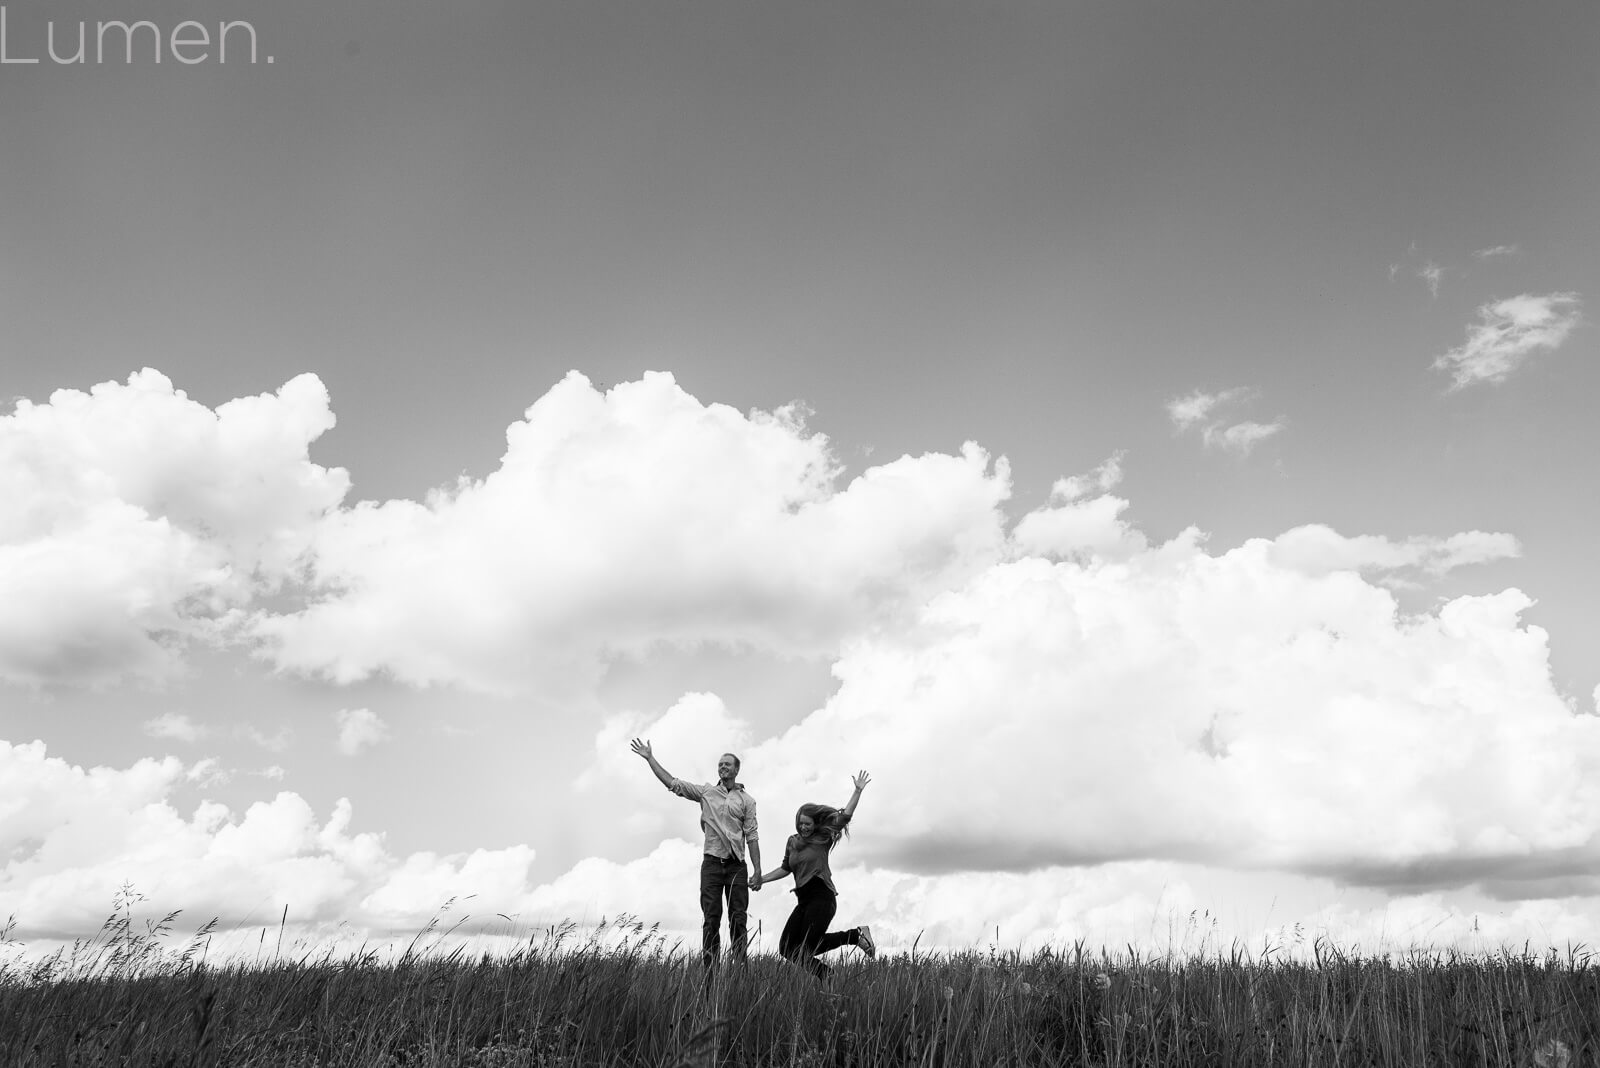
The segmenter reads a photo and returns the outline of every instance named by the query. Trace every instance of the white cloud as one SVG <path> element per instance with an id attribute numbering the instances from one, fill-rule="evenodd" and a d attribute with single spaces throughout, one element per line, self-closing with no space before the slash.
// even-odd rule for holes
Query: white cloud
<path id="1" fill-rule="evenodd" d="M 1505 536 L 1473 533 L 1442 539 L 1346 539 L 1322 528 L 1302 528 L 1274 541 L 1258 539 L 1216 557 L 1204 553 L 1194 532 L 1116 561 L 1056 562 L 1028 558 L 991 568 L 962 589 L 935 597 L 914 626 L 853 641 L 834 669 L 841 685 L 832 699 L 800 725 L 751 751 L 750 761 L 781 769 L 757 790 L 813 801 L 847 793 L 847 773 L 862 766 L 874 772 L 873 815 L 881 829 L 868 863 L 924 872 L 1014 870 L 1141 859 L 1194 861 L 1244 869 L 1288 870 L 1360 884 L 1426 887 L 1495 879 L 1525 897 L 1600 860 L 1600 719 L 1574 716 L 1552 686 L 1544 632 L 1518 622 L 1528 600 L 1517 591 L 1453 600 L 1431 614 L 1405 618 L 1388 591 L 1364 579 L 1359 570 L 1410 567 L 1428 574 L 1515 551 Z"/>
<path id="2" fill-rule="evenodd" d="M 1283 422 L 1264 424 L 1252 421 L 1245 421 L 1227 426 L 1218 425 L 1205 428 L 1202 435 L 1207 447 L 1219 447 L 1246 456 L 1262 441 L 1280 432 L 1283 428 Z"/>
<path id="3" fill-rule="evenodd" d="M 1481 382 L 1500 383 L 1520 368 L 1534 353 L 1559 347 L 1582 320 L 1578 295 L 1569 291 L 1541 295 L 1524 294 L 1482 305 L 1478 310 L 1480 322 L 1468 328 L 1466 342 L 1435 359 L 1432 368 L 1450 372 L 1453 391 Z"/>
<path id="4" fill-rule="evenodd" d="M 1440 290 L 1443 278 L 1446 272 L 1443 266 L 1433 261 L 1429 260 L 1417 270 L 1418 277 L 1422 279 L 1427 286 L 1431 296 L 1437 298 Z"/>
<path id="5" fill-rule="evenodd" d="M 1316 577 L 1337 570 L 1393 571 L 1413 568 L 1436 578 L 1458 567 L 1520 557 L 1520 544 L 1509 534 L 1474 531 L 1458 533 L 1445 538 L 1413 537 L 1400 542 L 1372 535 L 1345 537 L 1325 525 L 1311 525 L 1294 528 L 1271 542 L 1272 562 Z"/>
<path id="6" fill-rule="evenodd" d="M 350 682 L 382 671 L 410 684 L 455 683 L 499 693 L 592 679 L 609 657 L 643 653 L 659 643 L 718 642 L 797 655 L 826 655 L 844 635 L 893 619 L 932 592 L 958 582 L 995 557 L 1005 539 L 998 505 L 1010 493 L 1007 467 L 970 445 L 958 456 L 931 454 L 871 467 L 842 488 L 825 437 L 807 432 L 792 410 L 744 415 L 722 405 L 702 405 L 663 373 L 601 393 L 574 372 L 533 405 L 510 430 L 501 468 L 481 481 L 466 481 L 423 502 L 364 503 L 325 520 L 315 538 L 317 592 L 303 609 L 262 619 L 257 629 L 279 666 Z"/>
<path id="7" fill-rule="evenodd" d="M 1175 428 L 1180 432 L 1198 428 L 1203 442 L 1209 448 L 1219 448 L 1246 457 L 1260 442 L 1280 432 L 1286 424 L 1281 419 L 1272 423 L 1249 421 L 1230 422 L 1217 416 L 1220 410 L 1246 404 L 1258 398 L 1259 391 L 1246 387 L 1239 387 L 1215 393 L 1198 390 L 1167 402 L 1166 410 Z"/>
<path id="8" fill-rule="evenodd" d="M 184 714 L 169 712 L 145 721 L 141 727 L 148 736 L 155 738 L 167 738 L 192 743 L 205 736 L 209 731 Z"/>
<path id="9" fill-rule="evenodd" d="M 205 758 L 190 766 L 186 771 L 185 777 L 189 782 L 194 783 L 203 788 L 223 784 L 231 780 L 233 772 L 222 767 L 216 758 Z"/>
<path id="10" fill-rule="evenodd" d="M 293 738 L 293 732 L 287 727 L 282 727 L 270 734 L 254 726 L 245 725 L 236 729 L 237 735 L 255 745 L 271 752 L 281 752 L 287 749 Z"/>
<path id="11" fill-rule="evenodd" d="M 160 682 L 180 670 L 186 642 L 220 640 L 232 616 L 257 588 L 272 588 L 294 570 L 307 546 L 313 522 L 342 498 L 348 482 L 344 472 L 309 463 L 307 446 L 334 423 L 325 391 L 314 375 L 299 375 L 273 394 L 230 401 L 214 411 L 190 400 L 157 371 L 145 369 L 122 383 L 104 382 L 88 391 L 59 390 L 44 405 L 22 400 L 0 423 L 0 493 L 9 505 L 0 515 L 0 679 L 28 686 L 71 684 L 105 686 L 127 677 Z"/>
<path id="12" fill-rule="evenodd" d="M 1122 462 L 1126 453 L 1119 451 L 1110 457 L 1091 473 L 1059 479 L 1052 486 L 1052 500 L 1061 503 L 1075 501 L 1091 495 L 1106 493 L 1121 483 L 1123 477 Z"/>
<path id="13" fill-rule="evenodd" d="M 718 696 L 706 693 L 688 693 L 659 717 L 631 711 L 609 717 L 595 736 L 595 762 L 577 777 L 576 786 L 587 791 L 603 785 L 609 795 L 622 800 L 629 815 L 623 817 L 623 827 L 633 833 L 664 833 L 668 827 L 691 828 L 690 808 L 666 791 L 641 759 L 632 753 L 629 742 L 637 736 L 649 740 L 658 761 L 673 775 L 696 783 L 716 780 L 716 762 L 723 752 L 733 752 L 742 759 L 753 738 L 749 723 L 730 712 Z"/>
<path id="14" fill-rule="evenodd" d="M 1521 248 L 1515 243 L 1507 245 L 1499 245 L 1476 250 L 1471 255 L 1479 261 L 1485 261 L 1489 259 L 1507 257 L 1513 258 L 1521 256 Z"/>
<path id="15" fill-rule="evenodd" d="M 1181 431 L 1204 423 L 1218 407 L 1253 400 L 1257 391 L 1246 387 L 1238 387 L 1210 394 L 1200 389 L 1167 402 L 1166 410 L 1175 427 Z"/>
<path id="16" fill-rule="evenodd" d="M 1108 492 L 1122 480 L 1121 454 L 1117 453 L 1090 475 L 1062 478 L 1053 485 L 1049 504 L 1024 516 L 1015 527 L 1012 538 L 1014 546 L 1024 554 L 1064 557 L 1085 554 L 1107 556 L 1139 551 L 1146 547 L 1145 537 L 1120 518 L 1129 502 Z"/>
<path id="17" fill-rule="evenodd" d="M 339 752 L 347 756 L 357 755 L 362 749 L 374 746 L 388 737 L 389 731 L 387 724 L 377 714 L 366 708 L 349 710 L 342 709 L 334 714 L 339 729 L 337 745 Z"/>
<path id="18" fill-rule="evenodd" d="M 169 795 L 183 783 L 210 781 L 216 762 L 205 760 L 187 769 L 175 759 L 142 760 L 126 768 L 82 768 L 48 756 L 43 744 L 14 745 L 0 741 L 0 895 L 29 932 L 70 937 L 96 928 L 117 888 L 128 881 L 149 898 L 151 909 L 183 908 L 189 916 L 217 917 L 225 927 L 289 906 L 299 922 L 349 922 L 359 927 L 422 926 L 447 897 L 475 894 L 491 912 L 514 909 L 528 889 L 525 876 L 534 851 L 525 845 L 444 856 L 424 852 L 401 858 L 386 851 L 379 834 L 350 832 L 353 807 L 341 798 L 327 822 L 320 822 L 304 799 L 287 791 L 251 806 L 241 815 L 214 801 L 202 801 L 188 817 L 174 808 Z"/>

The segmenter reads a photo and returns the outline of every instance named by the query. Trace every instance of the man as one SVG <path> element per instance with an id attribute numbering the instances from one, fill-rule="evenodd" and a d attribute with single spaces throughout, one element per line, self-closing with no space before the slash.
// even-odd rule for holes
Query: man
<path id="1" fill-rule="evenodd" d="M 724 897 L 727 903 L 731 949 L 736 960 L 745 960 L 747 944 L 747 917 L 749 889 L 761 887 L 761 870 L 756 801 L 736 779 L 741 760 L 730 752 L 719 757 L 717 783 L 693 784 L 670 775 L 656 759 L 649 741 L 636 738 L 631 741 L 631 751 L 647 761 L 653 773 L 671 792 L 701 805 L 701 826 L 704 833 L 704 854 L 701 867 L 700 902 L 703 919 L 703 958 L 708 965 L 714 965 L 720 956 L 720 928 Z M 755 875 L 749 873 L 744 859 L 747 846 Z"/>

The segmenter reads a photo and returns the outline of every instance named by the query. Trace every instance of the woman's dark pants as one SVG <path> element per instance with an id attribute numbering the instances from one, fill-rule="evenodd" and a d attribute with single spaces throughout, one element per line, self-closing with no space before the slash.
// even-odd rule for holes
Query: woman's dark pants
<path id="1" fill-rule="evenodd" d="M 747 947 L 747 917 L 749 894 L 748 874 L 745 862 L 740 858 L 720 858 L 710 854 L 703 854 L 700 883 L 700 904 L 703 916 L 703 959 L 709 965 L 715 965 L 720 955 L 720 930 L 724 897 L 727 902 L 731 954 L 737 960 L 744 961 Z"/>
<path id="2" fill-rule="evenodd" d="M 813 878 L 797 890 L 797 903 L 780 936 L 779 953 L 809 970 L 820 979 L 825 978 L 830 969 L 816 957 L 844 945 L 857 944 L 857 929 L 840 932 L 828 933 L 827 929 L 836 914 L 837 896 L 821 878 Z"/>

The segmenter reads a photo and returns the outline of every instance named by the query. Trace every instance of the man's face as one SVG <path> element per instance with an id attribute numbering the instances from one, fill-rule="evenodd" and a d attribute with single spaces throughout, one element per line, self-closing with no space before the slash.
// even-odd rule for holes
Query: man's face
<path id="1" fill-rule="evenodd" d="M 738 765 L 732 754 L 724 754 L 719 760 L 717 765 L 719 778 L 723 781 L 732 781 L 737 773 Z"/>

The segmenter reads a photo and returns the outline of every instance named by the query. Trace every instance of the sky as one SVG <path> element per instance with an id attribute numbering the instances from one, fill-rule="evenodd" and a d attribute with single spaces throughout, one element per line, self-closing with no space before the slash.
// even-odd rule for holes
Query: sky
<path id="1" fill-rule="evenodd" d="M 1305 947 L 1318 935 L 1368 951 L 1588 943 L 1600 921 L 1600 628 L 1594 617 L 1600 236 L 1600 8 L 1586 2 L 1241 3 L 457 2 L 7 2 L 0 70 L 0 905 L 35 950 L 95 931 L 122 887 L 248 948 L 267 925 L 314 944 L 411 936 L 446 908 L 485 939 L 630 913 L 692 943 L 698 928 L 696 809 L 663 790 L 627 743 L 644 736 L 673 774 L 709 782 L 722 751 L 738 751 L 772 859 L 803 801 L 844 802 L 856 770 L 872 773 L 850 840 L 834 855 L 841 927 L 869 923 L 883 949 Z M 769 951 L 794 899 L 771 885 L 752 897 L 752 926 Z"/>

